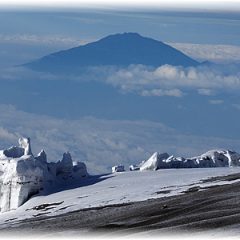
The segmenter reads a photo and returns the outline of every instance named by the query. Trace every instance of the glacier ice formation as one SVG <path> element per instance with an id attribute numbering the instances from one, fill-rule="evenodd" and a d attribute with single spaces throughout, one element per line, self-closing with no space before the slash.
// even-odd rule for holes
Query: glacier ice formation
<path id="1" fill-rule="evenodd" d="M 240 166 L 240 154 L 236 152 L 228 150 L 218 149 L 220 150 L 211 150 L 199 156 L 188 158 L 169 156 L 169 153 L 161 153 L 156 152 L 147 160 L 142 162 L 139 166 L 141 171 L 146 170 L 154 170 L 170 168 L 193 168 L 216 167 L 231 167 Z"/>
<path id="2" fill-rule="evenodd" d="M 85 163 L 79 162 L 73 163 L 71 156 L 69 152 L 63 154 L 62 161 L 47 163 L 47 155 L 43 149 L 35 158 L 31 150 L 30 138 L 19 138 L 19 146 L 14 146 L 0 151 L 0 212 L 4 212 L 15 209 L 22 205 L 25 202 L 33 195 L 44 189 L 55 185 L 67 180 L 77 180 L 88 175 Z"/>

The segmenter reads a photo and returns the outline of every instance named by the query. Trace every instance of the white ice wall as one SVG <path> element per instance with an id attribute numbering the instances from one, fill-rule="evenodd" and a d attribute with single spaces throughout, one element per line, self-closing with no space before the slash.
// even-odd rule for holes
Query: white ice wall
<path id="1" fill-rule="evenodd" d="M 156 152 L 147 160 L 140 164 L 140 169 L 141 171 L 148 170 L 154 170 L 168 168 L 189 168 L 224 167 L 229 167 L 240 166 L 240 154 L 237 153 L 229 150 L 211 150 L 201 155 L 196 157 L 188 158 L 170 156 L 166 153 L 160 154 Z"/>
<path id="2" fill-rule="evenodd" d="M 46 153 L 42 150 L 35 158 L 31 151 L 30 139 L 21 138 L 19 141 L 19 147 L 12 147 L 6 150 L 0 151 L 0 212 L 3 212 L 15 209 L 22 205 L 25 202 L 34 194 L 45 188 L 49 188 L 53 187 L 64 179 L 64 181 L 73 180 L 73 179 L 77 180 L 88 175 L 85 163 L 77 162 L 74 166 L 70 153 L 64 153 L 62 160 L 56 163 L 48 163 Z"/>

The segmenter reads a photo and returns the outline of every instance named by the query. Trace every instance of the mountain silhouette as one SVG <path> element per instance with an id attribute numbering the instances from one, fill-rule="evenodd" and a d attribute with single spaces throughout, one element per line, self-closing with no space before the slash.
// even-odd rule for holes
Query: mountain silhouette
<path id="1" fill-rule="evenodd" d="M 145 37 L 142 36 L 137 33 L 125 33 L 121 34 L 110 35 L 95 42 L 50 54 L 42 58 L 24 65 L 25 66 L 33 70 L 47 72 L 72 71 L 91 66 L 104 66 L 111 65 L 125 67 L 134 64 L 139 64 L 156 67 L 166 64 L 176 66 L 180 65 L 185 67 L 198 65 L 199 63 L 176 49 L 160 41 Z"/>

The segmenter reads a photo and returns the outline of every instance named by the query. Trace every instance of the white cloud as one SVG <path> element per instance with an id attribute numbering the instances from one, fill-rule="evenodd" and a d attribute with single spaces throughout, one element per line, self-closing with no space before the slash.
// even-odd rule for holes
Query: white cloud
<path id="1" fill-rule="evenodd" d="M 64 151 L 70 151 L 74 159 L 84 161 L 87 165 L 91 172 L 107 172 L 112 165 L 123 163 L 127 168 L 128 165 L 142 161 L 149 157 L 154 151 L 167 152 L 174 154 L 185 156 L 190 156 L 201 153 L 212 148 L 221 148 L 221 147 L 239 150 L 240 140 L 236 140 L 210 137 L 201 137 L 183 134 L 158 122 L 144 121 L 105 120 L 93 118 L 83 118 L 76 120 L 64 120 L 36 114 L 32 114 L 18 110 L 11 106 L 4 105 L 0 105 L 0 126 L 1 124 L 0 133 L 0 149 L 16 144 L 18 136 L 31 136 L 34 153 L 38 153 L 43 147 L 46 151 L 50 161 L 56 161 L 60 159 Z"/>
<path id="2" fill-rule="evenodd" d="M 6 141 L 12 141 L 16 139 L 19 135 L 18 134 L 9 132 L 8 130 L 2 127 L 0 127 L 0 139 Z"/>
<path id="3" fill-rule="evenodd" d="M 198 93 L 201 95 L 204 95 L 209 96 L 214 95 L 214 91 L 209 89 L 198 89 Z"/>
<path id="4" fill-rule="evenodd" d="M 232 105 L 235 109 L 240 110 L 240 104 L 236 103 L 237 104 L 232 104 Z"/>
<path id="5" fill-rule="evenodd" d="M 124 91 L 135 91 L 143 95 L 154 95 L 155 88 L 159 90 L 159 96 L 167 95 L 163 93 L 169 93 L 178 92 L 178 96 L 182 95 L 183 90 L 197 89 L 199 94 L 212 95 L 217 91 L 234 91 L 240 88 L 240 70 L 235 67 L 231 68 L 230 66 L 208 66 L 190 67 L 186 68 L 179 66 L 164 65 L 154 69 L 139 65 L 133 65 L 127 68 L 118 70 L 113 73 L 109 74 L 106 81 L 114 86 L 121 88 Z M 176 94 L 172 95 L 176 97 Z"/>
<path id="6" fill-rule="evenodd" d="M 240 46 L 232 45 L 202 44 L 182 43 L 169 43 L 170 45 L 197 60 L 204 61 L 208 60 L 209 61 L 220 63 L 226 63 L 240 61 Z"/>
<path id="7" fill-rule="evenodd" d="M 161 89 L 154 89 L 150 90 L 143 90 L 140 94 L 143 96 L 167 96 L 178 97 L 182 97 L 183 95 L 182 91 L 178 89 L 165 90 Z"/>
<path id="8" fill-rule="evenodd" d="M 223 100 L 219 99 L 212 99 L 214 100 L 209 100 L 209 103 L 215 105 L 223 104 L 225 102 Z"/>

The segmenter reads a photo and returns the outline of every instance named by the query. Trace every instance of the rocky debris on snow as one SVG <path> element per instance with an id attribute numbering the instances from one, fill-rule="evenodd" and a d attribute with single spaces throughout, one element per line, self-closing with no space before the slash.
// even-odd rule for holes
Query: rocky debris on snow
<path id="1" fill-rule="evenodd" d="M 123 165 L 115 165 L 117 166 L 113 166 L 112 169 L 112 173 L 120 172 L 124 172 L 125 170 Z"/>
<path id="2" fill-rule="evenodd" d="M 140 167 L 137 165 L 130 165 L 129 168 L 130 171 L 136 171 L 140 170 Z"/>

